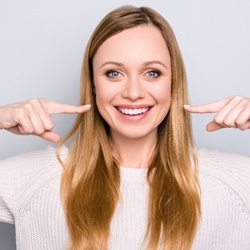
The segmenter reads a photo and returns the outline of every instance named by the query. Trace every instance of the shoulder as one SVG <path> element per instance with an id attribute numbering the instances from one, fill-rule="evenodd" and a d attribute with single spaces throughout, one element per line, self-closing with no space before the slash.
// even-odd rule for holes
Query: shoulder
<path id="1" fill-rule="evenodd" d="M 250 173 L 250 158 L 242 155 L 230 153 L 221 152 L 213 149 L 201 149 L 196 152 L 198 152 L 199 170 L 203 172 L 215 173 L 220 174 L 224 174 L 228 175 L 241 177 L 245 178 L 249 177 Z"/>
<path id="2" fill-rule="evenodd" d="M 62 167 L 56 156 L 56 149 L 50 146 L 46 148 L 47 149 L 28 152 L 0 161 L 0 206 L 1 210 L 0 215 L 0 220 L 13 223 L 14 217 L 21 211 L 21 207 L 27 205 L 27 201 L 31 201 L 45 190 L 50 190 L 51 193 L 53 189 L 58 189 L 57 187 L 61 177 Z M 64 146 L 59 153 L 62 161 L 66 160 L 68 153 L 68 149 Z"/>
<path id="3" fill-rule="evenodd" d="M 229 185 L 234 183 L 234 185 L 238 185 L 244 187 L 250 188 L 250 158 L 248 157 L 237 154 L 221 152 L 213 149 L 199 149 L 198 152 L 199 171 L 200 175 L 214 176 L 218 179 L 225 182 Z"/>
<path id="4" fill-rule="evenodd" d="M 46 149 L 27 152 L 16 156 L 5 159 L 0 161 L 0 176 L 4 176 L 4 178 L 13 177 L 19 178 L 23 176 L 23 175 L 27 177 L 40 170 L 45 168 L 49 166 L 53 166 L 57 168 L 60 166 L 59 162 L 56 155 L 56 148 L 49 146 Z M 68 150 L 67 147 L 63 147 L 60 153 L 62 160 L 66 159 L 68 154 Z"/>
<path id="5" fill-rule="evenodd" d="M 211 202 L 215 200 L 219 196 L 222 203 L 222 199 L 226 202 L 231 202 L 229 203 L 241 208 L 240 210 L 246 212 L 250 217 L 250 158 L 242 155 L 222 152 L 212 149 L 198 149 L 199 177 L 201 188 L 202 193 L 205 193 L 209 196 L 211 196 Z"/>
<path id="6" fill-rule="evenodd" d="M 22 188 L 24 191 L 28 183 L 31 188 L 34 185 L 39 185 L 39 183 L 45 183 L 47 179 L 57 176 L 61 176 L 62 167 L 56 156 L 56 148 L 49 146 L 46 149 L 33 151 L 25 153 L 12 157 L 0 161 L 0 199 L 2 195 L 4 198 L 6 195 L 13 196 L 18 193 Z M 67 158 L 68 154 L 68 149 L 65 147 L 63 147 L 60 152 L 60 156 L 63 161 Z"/>

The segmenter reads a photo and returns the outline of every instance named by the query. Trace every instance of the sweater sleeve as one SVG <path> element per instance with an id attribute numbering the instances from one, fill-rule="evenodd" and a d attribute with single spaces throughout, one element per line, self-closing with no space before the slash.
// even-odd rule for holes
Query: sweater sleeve
<path id="1" fill-rule="evenodd" d="M 0 161 L 0 221 L 13 224 L 14 222 L 14 217 L 12 211 L 12 200 L 14 196 L 15 190 L 17 189 L 17 185 L 18 177 L 16 173 L 16 167 L 18 163 L 20 156 L 18 157 L 12 157 L 8 159 Z"/>
<path id="2" fill-rule="evenodd" d="M 198 151 L 199 158 L 199 162 L 200 170 L 198 171 L 205 173 L 218 182 L 220 182 L 222 187 L 229 192 L 235 205 L 239 207 L 241 212 L 243 212 L 246 216 L 246 218 L 250 219 L 250 158 L 248 157 L 236 154 L 219 152 L 219 151 L 211 149 L 202 149 Z"/>
<path id="3" fill-rule="evenodd" d="M 24 202 L 25 192 L 29 192 L 30 188 L 26 186 L 30 179 L 36 178 L 46 165 L 51 164 L 51 166 L 58 166 L 60 169 L 60 165 L 56 159 L 56 149 L 50 146 L 43 150 L 39 150 L 21 154 L 4 160 L 0 161 L 0 221 L 13 224 L 15 223 L 15 214 L 18 213 L 18 208 Z M 62 151 L 63 151 L 63 158 L 66 157 L 68 151 L 65 146 Z"/>

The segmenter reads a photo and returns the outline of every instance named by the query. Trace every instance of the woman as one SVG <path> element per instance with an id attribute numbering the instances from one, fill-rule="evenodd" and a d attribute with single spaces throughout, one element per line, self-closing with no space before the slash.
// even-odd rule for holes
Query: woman
<path id="1" fill-rule="evenodd" d="M 198 151 L 198 162 L 193 143 L 189 112 L 217 112 L 214 120 L 208 126 L 208 130 L 214 130 L 225 127 L 249 128 L 250 99 L 240 97 L 230 97 L 220 101 L 202 106 L 194 107 L 188 106 L 186 79 L 185 70 L 180 51 L 173 32 L 166 20 L 150 8 L 126 6 L 113 11 L 102 20 L 93 33 L 86 48 L 82 69 L 81 90 L 81 106 L 78 107 L 56 103 L 41 99 L 37 99 L 1 107 L 0 128 L 19 134 L 35 134 L 57 143 L 60 139 L 59 135 L 52 131 L 53 123 L 49 115 L 53 113 L 79 113 L 77 119 L 72 129 L 59 146 L 57 153 L 52 147 L 42 151 L 32 152 L 3 161 L 0 165 L 0 220 L 16 224 L 18 249 L 92 249 L 247 249 L 250 244 L 249 238 L 250 204 L 249 190 L 250 160 L 245 157 L 204 150 Z M 70 138 L 74 138 L 69 150 L 63 145 Z"/>

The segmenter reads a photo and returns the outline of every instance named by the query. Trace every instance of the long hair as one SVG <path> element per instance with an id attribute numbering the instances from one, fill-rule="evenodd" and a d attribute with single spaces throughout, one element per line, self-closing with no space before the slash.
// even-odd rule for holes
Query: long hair
<path id="1" fill-rule="evenodd" d="M 144 242 L 148 249 L 157 249 L 161 244 L 166 249 L 190 250 L 195 235 L 200 214 L 200 202 L 199 185 L 197 175 L 197 162 L 194 148 L 190 117 L 188 113 L 183 110 L 183 104 L 188 103 L 186 73 L 180 50 L 173 31 L 169 24 L 160 14 L 148 7 L 123 6 L 113 11 L 104 17 L 94 31 L 87 45 L 83 61 L 81 80 L 81 97 L 80 104 L 92 104 L 92 109 L 83 114 L 79 114 L 71 130 L 59 145 L 58 154 L 61 146 L 72 137 L 73 141 L 70 148 L 68 160 L 63 163 L 63 172 L 61 184 L 61 194 L 70 235 L 69 249 L 107 249 L 110 232 L 110 224 L 120 196 L 120 177 L 118 164 L 113 158 L 109 142 L 106 123 L 98 111 L 93 90 L 93 74 L 92 61 L 97 50 L 108 38 L 126 29 L 141 25 L 153 25 L 159 29 L 167 45 L 170 54 L 172 74 L 171 97 L 171 106 L 169 112 L 158 128 L 158 140 L 150 162 L 147 177 L 150 189 L 149 194 L 149 203 L 148 226 Z"/>

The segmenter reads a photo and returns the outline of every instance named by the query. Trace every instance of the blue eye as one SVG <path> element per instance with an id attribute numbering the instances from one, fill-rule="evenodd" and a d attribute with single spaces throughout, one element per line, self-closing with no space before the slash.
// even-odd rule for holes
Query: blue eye
<path id="1" fill-rule="evenodd" d="M 160 72 L 155 70 L 154 70 L 147 72 L 147 76 L 151 78 L 156 78 L 160 76 Z"/>
<path id="2" fill-rule="evenodd" d="M 109 71 L 105 74 L 109 77 L 113 78 L 117 78 L 121 75 L 120 74 L 119 72 L 114 70 L 111 70 Z"/>

